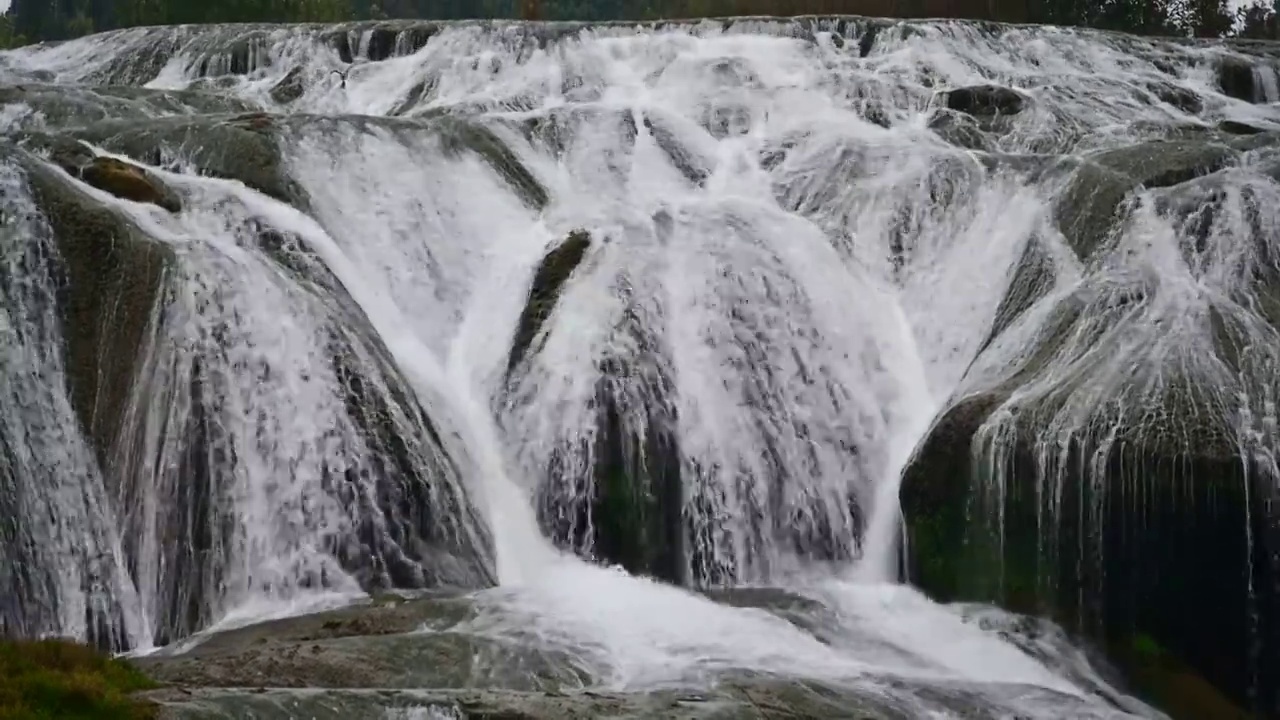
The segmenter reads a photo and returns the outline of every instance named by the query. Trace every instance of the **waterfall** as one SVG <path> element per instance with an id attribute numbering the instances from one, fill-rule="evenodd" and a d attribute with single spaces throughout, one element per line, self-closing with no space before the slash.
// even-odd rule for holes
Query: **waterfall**
<path id="1" fill-rule="evenodd" d="M 968 688 L 994 713 L 1085 717 L 1162 716 L 1117 688 L 1071 642 L 1082 636 L 1119 644 L 1150 631 L 1233 697 L 1262 697 L 1280 610 L 1275 553 L 1275 435 L 1278 192 L 1274 68 L 1238 49 L 1054 28 L 836 18 L 749 19 L 647 24 L 392 23 L 134 28 L 0 54 L 0 82 L 23 87 L 0 111 L 0 337 L 0 520 L 0 609 L 0 628 L 28 635 L 54 632 L 132 651 L 393 589 L 467 592 L 480 609 L 465 631 L 565 651 L 600 685 L 626 691 L 712 682 L 738 670 L 851 683 L 920 715 L 941 707 L 897 680 Z M 1214 677 L 1212 654 L 1160 612 L 1142 610 L 1154 590 L 1122 572 L 1167 537 L 1191 556 L 1181 525 L 1228 537 L 1199 568 L 1222 565 L 1223 620 L 1233 679 Z M 719 601 L 727 593 L 782 590 L 822 608 L 802 621 Z M 1070 632 L 1030 627 L 992 608 L 937 604 L 900 581 L 901 567 L 932 596 L 1046 613 Z M 1223 89 L 1224 57 L 1249 71 L 1256 104 Z"/>

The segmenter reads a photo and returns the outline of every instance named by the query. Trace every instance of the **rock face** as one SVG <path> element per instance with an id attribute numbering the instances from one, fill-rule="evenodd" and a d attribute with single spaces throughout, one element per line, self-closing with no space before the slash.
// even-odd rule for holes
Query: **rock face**
<path id="1" fill-rule="evenodd" d="M 1182 285 L 1153 267 L 1116 272 L 1140 247 L 1114 233 L 1148 211 L 1168 220 L 1178 236 L 1176 250 L 1197 273 L 1233 247 L 1245 257 L 1272 257 L 1264 211 L 1250 188 L 1242 191 L 1228 169 L 1240 155 L 1227 145 L 1191 140 L 1150 143 L 1098 153 L 1077 167 L 1057 201 L 1055 218 L 1067 244 L 1083 265 L 1084 277 L 1068 291 L 1053 294 L 1052 259 L 1035 246 L 1029 248 L 999 311 L 989 346 L 970 370 L 970 381 L 935 422 L 904 472 L 901 499 L 909 536 L 909 578 L 939 600 L 992 600 L 1017 611 L 1048 616 L 1106 647 L 1137 688 L 1177 718 L 1265 716 L 1280 702 L 1276 687 L 1264 680 L 1280 672 L 1280 602 L 1275 467 L 1266 459 L 1267 431 L 1243 430 L 1226 394 L 1270 393 L 1275 379 L 1244 347 L 1273 348 L 1279 337 L 1275 302 L 1280 286 L 1269 262 L 1223 287 L 1230 299 L 1169 306 Z M 1199 281 L 1214 286 L 1206 270 Z"/>
<path id="2" fill-rule="evenodd" d="M 331 566 L 298 573 L 300 585 L 326 586 L 347 575 L 367 591 L 395 588 L 479 588 L 493 584 L 492 551 L 484 524 L 461 486 L 459 466 L 435 417 L 430 416 L 360 308 L 304 239 L 257 218 L 226 215 L 230 232 L 243 235 L 244 247 L 279 267 L 283 281 L 268 272 L 259 282 L 283 282 L 279 297 L 301 299 L 271 309 L 319 329 L 291 349 L 319 353 L 311 367 L 290 366 L 273 357 L 245 362 L 254 307 L 228 303 L 244 291 L 197 235 L 179 252 L 142 231 L 127 208 L 104 202 L 87 187 L 179 214 L 180 194 L 140 164 L 93 154 L 80 139 L 158 166 L 181 157 L 209 175 L 242 181 L 250 188 L 302 208 L 308 201 L 281 165 L 276 135 L 289 129 L 272 115 L 258 114 L 100 123 L 59 133 L 25 132 L 19 138 L 36 206 L 47 220 L 58 252 L 53 259 L 66 356 L 68 395 L 93 448 L 109 494 L 131 510 L 120 517 L 123 551 L 134 578 L 155 605 L 151 639 L 162 644 L 189 635 L 210 623 L 227 593 L 227 570 L 244 559 L 226 538 L 243 513 L 229 495 L 256 463 L 270 465 L 281 442 L 291 442 L 263 412 L 249 418 L 236 406 L 284 375 L 334 397 L 327 439 L 307 437 L 304 442 L 328 443 L 321 466 L 298 470 L 315 455 L 303 447 L 287 467 L 272 471 L 272 482 L 313 478 L 322 503 L 335 503 L 338 514 L 319 524 L 319 509 L 297 508 Z M 244 424 L 255 425 L 256 446 L 235 435 Z M 245 368 L 253 362 L 262 374 L 255 380 Z M 105 644 L 120 650 L 118 631 Z M 266 543 L 296 543 L 288 534 Z M 147 513 L 152 502 L 165 511 Z"/>
<path id="3" fill-rule="evenodd" d="M 51 228 L 60 254 L 63 282 L 58 302 L 64 325 L 70 397 L 104 465 L 116 441 L 134 380 L 141 364 L 141 351 L 158 305 L 166 268 L 174 260 L 170 249 L 149 238 L 116 211 L 104 207 L 45 167 L 32 167 L 30 181 Z M 99 158 L 82 170 L 87 182 L 142 202 L 170 203 L 167 193 L 136 168 L 117 161 Z"/>
<path id="4" fill-rule="evenodd" d="M 1111 231 L 1121 226 L 1126 213 L 1124 203 L 1137 189 L 1170 187 L 1222 169 L 1232 163 L 1240 154 L 1227 145 L 1201 141 L 1171 140 L 1152 142 L 1100 152 L 1086 157 L 1073 173 L 1066 189 L 1056 199 L 1053 215 L 1061 232 L 1082 259 L 1088 259 Z"/>
<path id="5" fill-rule="evenodd" d="M 1277 70 L 1274 64 L 1258 58 L 1245 59 L 1241 57 L 1227 56 L 1219 61 L 1217 69 L 1217 81 L 1222 93 L 1233 98 L 1256 104 L 1276 101 L 1278 98 L 1268 97 L 1268 90 L 1263 79 L 1264 74 L 1271 74 L 1274 79 Z"/>
<path id="6" fill-rule="evenodd" d="M 244 182 L 247 186 L 282 201 L 305 205 L 305 198 L 283 171 L 271 116 L 259 113 L 248 114 L 155 118 L 140 122 L 112 120 L 97 123 L 54 138 L 54 145 L 66 147 L 66 137 L 87 141 L 145 164 L 160 167 L 170 166 L 178 158 L 186 159 L 207 175 Z M 26 140 L 29 145 L 48 146 L 50 137 L 37 135 Z"/>
<path id="7" fill-rule="evenodd" d="M 552 454 L 539 495 L 539 520 L 556 543 L 579 551 L 601 561 L 620 564 L 634 572 L 678 582 L 686 580 L 680 511 L 681 477 L 674 411 L 662 400 L 671 396 L 673 386 L 657 364 L 644 357 L 657 346 L 648 329 L 635 322 L 624 322 L 617 332 L 628 338 L 613 345 L 641 349 L 633 356 L 612 355 L 601 359 L 593 402 L 596 421 L 590 467 L 585 469 L 586 477 L 576 478 L 571 458 L 580 448 L 565 448 Z M 591 237 L 586 231 L 575 231 L 544 257 L 536 272 L 513 339 L 508 365 L 509 382 L 526 358 L 536 352 L 547 320 L 565 286 L 591 247 Z M 586 482 L 588 502 L 574 502 L 581 496 L 574 484 Z"/>

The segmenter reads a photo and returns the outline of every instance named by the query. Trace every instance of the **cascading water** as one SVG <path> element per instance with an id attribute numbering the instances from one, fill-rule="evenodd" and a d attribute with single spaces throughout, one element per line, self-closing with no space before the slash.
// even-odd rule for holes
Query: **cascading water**
<path id="1" fill-rule="evenodd" d="M 1187 274 L 1160 208 L 1208 202 L 1182 184 L 1137 206 L 1100 265 L 1062 233 L 1059 207 L 1082 156 L 1161 137 L 1203 115 L 1274 129 L 1271 111 L 1217 94 L 1203 48 L 1048 28 L 750 19 L 652 28 L 497 24 L 133 29 L 0 55 L 0 72 L 15 82 L 87 89 L 4 106 L 0 118 L 22 149 L 2 147 L 5 374 L 0 380 L 0 509 L 24 521 L 0 548 L 0 620 L 24 633 L 59 632 L 135 649 L 389 587 L 474 589 L 481 612 L 460 630 L 565 651 L 599 684 L 629 691 L 709 682 L 728 672 L 765 672 L 852 684 L 918 717 L 950 706 L 899 681 L 963 688 L 994 715 L 1104 717 L 1160 714 L 1108 687 L 1064 641 L 1029 654 L 895 582 L 900 549 L 899 478 L 947 401 L 1003 383 L 1056 327 L 1062 299 L 1076 294 L 1103 329 L 1118 298 L 1158 269 L 1167 288 L 1229 296 L 1265 265 L 1231 253 L 1232 218 L 1274 207 L 1275 185 L 1245 159 L 1226 191 L 1213 244 Z M 51 239 L 82 227 L 41 205 L 64 194 L 161 259 L 117 431 L 82 438 L 57 351 L 78 329 L 57 319 L 45 265 L 84 265 L 79 246 Z M 1170 290 L 1149 311 L 1173 325 L 1163 345 L 1135 333 L 1088 393 L 1062 394 L 1098 336 L 1080 330 L 1006 409 L 1047 402 L 1045 441 L 1098 421 L 1098 408 L 1113 407 L 1112 425 L 1139 425 L 1144 408 L 1121 372 L 1162 352 L 1185 372 L 1246 394 L 1257 386 L 1217 365 L 1195 297 Z M 67 174 L 69 152 L 81 168 L 101 157 L 141 159 L 180 210 L 118 198 Z M 785 588 L 822 608 L 799 624 L 638 576 L 704 589 Z M 936 91 L 993 82 L 1024 89 L 1012 114 L 955 112 Z M 1228 335 L 1245 340 L 1269 337 L 1248 297 L 1213 306 Z M 1001 452 L 1018 429 L 993 421 L 978 436 L 979 451 Z M 1273 413 L 1253 420 L 1252 453 L 1274 447 Z M 39 133 L 80 126 L 91 145 L 68 150 Z M 1274 370 L 1273 352 L 1253 347 L 1248 372 Z M 1163 387 L 1166 364 L 1150 363 L 1149 392 Z"/>

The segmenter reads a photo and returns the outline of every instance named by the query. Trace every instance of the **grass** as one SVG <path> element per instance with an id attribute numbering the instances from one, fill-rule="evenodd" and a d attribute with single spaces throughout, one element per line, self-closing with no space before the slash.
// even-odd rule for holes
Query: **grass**
<path id="1" fill-rule="evenodd" d="M 151 720 L 157 716 L 157 708 L 152 704 L 132 698 L 131 692 L 156 687 L 153 682 L 126 661 L 114 659 L 84 645 L 64 640 L 14 641 L 0 639 L 0 720 Z"/>

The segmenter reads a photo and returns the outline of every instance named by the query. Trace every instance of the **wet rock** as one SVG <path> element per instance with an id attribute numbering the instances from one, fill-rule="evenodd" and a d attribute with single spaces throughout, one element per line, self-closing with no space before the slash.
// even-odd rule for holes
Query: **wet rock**
<path id="1" fill-rule="evenodd" d="M 98 157 L 89 165 L 79 169 L 79 176 L 87 183 L 121 198 L 143 203 L 153 204 L 173 212 L 178 212 L 181 207 L 175 196 L 149 173 L 137 166 L 111 157 Z"/>
<path id="2" fill-rule="evenodd" d="M 550 198 L 548 192 L 511 149 L 491 130 L 479 124 L 441 116 L 433 123 L 433 127 L 440 135 L 445 151 L 454 155 L 464 152 L 473 152 L 488 164 L 504 179 L 529 207 L 540 209 L 546 206 Z"/>
<path id="3" fill-rule="evenodd" d="M 1024 108 L 1028 98 L 1013 89 L 992 85 L 983 85 L 954 89 L 944 93 L 946 106 L 951 109 L 971 115 L 981 117 L 1019 114 Z"/>
<path id="4" fill-rule="evenodd" d="M 134 119 L 145 121 L 162 114 L 191 115 L 249 110 L 249 104 L 236 99 L 195 90 L 158 90 L 121 86 L 81 86 L 27 83 L 0 87 L 0 105 L 25 104 L 34 112 L 16 119 L 16 126 L 32 129 L 85 126 L 108 120 Z"/>
<path id="5" fill-rule="evenodd" d="M 292 69 L 269 91 L 271 99 L 280 104 L 288 104 L 300 98 L 305 93 L 304 74 L 304 68 L 300 66 Z"/>
<path id="6" fill-rule="evenodd" d="M 1203 104 L 1198 94 L 1191 90 L 1169 83 L 1152 83 L 1149 87 L 1153 94 L 1160 100 L 1179 109 L 1188 114 L 1197 115 L 1203 111 Z"/>
<path id="7" fill-rule="evenodd" d="M 560 546 L 571 548 L 592 559 L 624 567 L 630 572 L 679 584 L 689 582 L 688 563 L 685 556 L 682 471 L 673 381 L 662 369 L 670 365 L 655 359 L 656 344 L 647 331 L 634 326 L 622 328 L 642 350 L 634 356 L 615 355 L 604 358 L 595 391 L 597 415 L 590 481 L 593 488 L 591 502 L 562 508 L 564 489 L 547 491 L 560 485 L 554 460 L 539 497 L 540 520 Z M 570 525 L 562 521 L 576 511 L 578 515 Z"/>
<path id="8" fill-rule="evenodd" d="M 1258 101 L 1259 92 L 1255 86 L 1255 64 L 1241 58 L 1225 57 L 1219 61 L 1217 69 L 1217 79 L 1219 88 L 1226 96 L 1253 103 Z"/>
<path id="9" fill-rule="evenodd" d="M 174 259 L 170 248 L 146 236 L 121 214 L 96 202 L 69 181 L 44 166 L 32 165 L 29 169 L 31 186 L 54 234 L 62 283 L 57 302 L 64 329 L 68 389 L 73 405 L 102 465 L 109 468 L 134 378 L 143 360 L 141 353 L 160 297 L 165 270 Z M 127 170 L 104 164 L 97 179 L 124 192 L 150 192 L 151 187 Z M 128 180 L 102 180 L 115 169 Z"/>
<path id="10" fill-rule="evenodd" d="M 376 488 L 357 518 L 366 523 L 377 517 L 376 527 L 367 527 L 336 544 L 336 557 L 367 593 L 393 589 L 482 588 L 496 583 L 492 543 L 478 510 L 464 491 L 461 472 L 446 449 L 434 420 L 427 414 L 381 341 L 365 330 L 370 325 L 360 309 L 354 307 L 345 332 L 335 332 L 331 340 L 333 370 L 342 389 L 348 416 L 360 430 L 368 452 L 334 473 L 327 484 L 339 487 L 338 493 L 357 498 Z"/>
<path id="11" fill-rule="evenodd" d="M 1112 648 L 1110 655 L 1120 659 L 1121 664 L 1132 669 L 1131 674 L 1135 688 L 1159 706 L 1170 710 L 1176 718 L 1222 718 L 1226 720 L 1252 720 L 1257 717 L 1226 697 L 1216 688 L 1157 644 L 1150 636 L 1136 635 Z"/>
<path id="12" fill-rule="evenodd" d="M 176 168 L 175 159 L 182 158 L 197 166 L 203 174 L 244 182 L 247 186 L 274 198 L 305 207 L 306 195 L 284 172 L 277 144 L 277 128 L 272 116 L 256 113 L 247 115 L 223 116 L 174 117 L 144 121 L 111 121 L 62 132 L 63 137 L 85 140 L 148 165 Z"/>
<path id="13" fill-rule="evenodd" d="M 222 43 L 220 42 L 196 58 L 191 65 L 194 75 L 205 77 L 225 75 L 246 75 L 257 70 L 271 66 L 273 61 L 269 49 L 273 41 L 267 31 L 262 29 L 253 29 L 244 33 L 240 33 Z"/>
<path id="14" fill-rule="evenodd" d="M 375 62 L 390 58 L 395 54 L 396 40 L 399 33 L 392 27 L 375 27 L 368 35 L 366 50 L 368 59 Z"/>
<path id="15" fill-rule="evenodd" d="M 1051 306 L 1033 334 L 1018 336 L 1019 356 L 1004 371 L 952 401 L 927 433 L 904 472 L 900 497 L 907 529 L 909 578 L 938 600 L 995 602 L 1013 611 L 1054 618 L 1075 634 L 1111 648 L 1137 635 L 1152 638 L 1207 689 L 1187 696 L 1167 685 L 1169 673 L 1143 680 L 1149 668 L 1131 657 L 1113 656 L 1126 677 L 1177 719 L 1216 716 L 1199 714 L 1210 700 L 1224 707 L 1253 708 L 1251 693 L 1263 692 L 1262 707 L 1276 696 L 1256 681 L 1280 668 L 1273 632 L 1280 620 L 1275 537 L 1264 532 L 1279 519 L 1258 493 L 1272 481 L 1264 466 L 1242 457 L 1238 442 L 1211 407 L 1214 390 L 1179 377 L 1174 369 L 1150 369 L 1139 359 L 1128 372 L 1138 385 L 1152 372 L 1166 373 L 1157 392 L 1141 398 L 1116 397 L 1116 406 L 1079 407 L 1083 394 L 1105 381 L 1106 364 L 1094 360 L 1116 354 L 1123 334 L 1109 331 L 1147 308 L 1149 290 L 1138 284 L 1120 294 L 1089 284 Z M 1013 289 L 1005 304 L 1021 305 Z M 1015 332 L 1006 325 L 994 343 Z M 1220 347 L 1217 353 L 1229 362 L 1229 348 Z M 1227 333 L 1218 342 L 1235 342 Z"/>
<path id="16" fill-rule="evenodd" d="M 435 712 L 444 717 L 476 719 L 517 718 L 528 720 L 670 718 L 730 720 L 740 718 L 848 718 L 852 720 L 908 720 L 921 716 L 921 705 L 935 712 L 975 718 L 1001 717 L 982 696 L 991 686 L 977 689 L 960 684 L 887 678 L 838 684 L 782 676 L 727 672 L 709 688 L 622 692 L 602 690 L 576 657 L 526 641 L 496 641 L 468 634 L 464 624 L 478 612 L 470 597 L 440 596 L 388 600 L 214 634 L 185 654 L 164 653 L 135 660 L 136 666 L 168 686 L 143 695 L 161 706 L 161 718 L 297 718 L 397 717 L 411 713 Z M 1070 717 L 1084 717 L 1079 698 L 1010 684 L 995 692 L 1048 703 Z M 740 590 L 743 606 L 754 606 Z"/>
<path id="17" fill-rule="evenodd" d="M 934 113 L 927 126 L 942 139 L 951 144 L 965 149 L 983 151 L 989 151 L 993 149 L 993 144 L 973 116 L 947 109 L 943 109 Z"/>
<path id="18" fill-rule="evenodd" d="M 561 654 L 522 647 L 464 632 L 457 626 L 475 615 L 475 608 L 466 597 L 441 595 L 412 599 L 385 597 L 365 605 L 270 622 L 217 634 L 181 655 L 171 652 L 138 659 L 138 667 L 155 679 L 168 685 L 210 687 L 340 688 L 483 688 L 496 690 L 541 691 L 583 686 L 585 679 L 571 659 Z"/>
<path id="19" fill-rule="evenodd" d="M 710 169 L 714 164 L 687 143 L 681 141 L 674 123 L 670 120 L 651 112 L 645 115 L 643 123 L 650 133 L 654 141 L 667 156 L 676 169 L 692 183 L 701 186 L 710 175 Z"/>
<path id="20" fill-rule="evenodd" d="M 1233 135 L 1258 135 L 1269 131 L 1265 128 L 1259 127 L 1248 123 L 1232 120 L 1224 120 L 1218 124 L 1217 128 L 1222 132 Z"/>
<path id="21" fill-rule="evenodd" d="M 687 580 L 687 563 L 684 556 L 681 463 L 673 398 L 674 384 L 664 368 L 671 367 L 660 348 L 655 329 L 637 319 L 641 310 L 628 301 L 604 353 L 596 362 L 589 447 L 569 438 L 549 454 L 535 498 L 539 523 L 555 544 L 592 560 L 620 565 L 632 572 L 681 584 Z M 591 238 L 584 232 L 576 232 L 545 258 L 539 269 L 517 329 L 508 374 L 509 381 L 520 363 L 539 350 L 534 344 L 562 289 L 590 246 Z M 524 389 L 517 383 L 509 383 L 513 397 Z"/>
<path id="22" fill-rule="evenodd" d="M 1060 231 L 1082 259 L 1088 259 L 1106 238 L 1120 226 L 1127 212 L 1125 201 L 1141 188 L 1160 188 L 1173 186 L 1223 169 L 1238 157 L 1238 152 L 1228 146 L 1205 141 L 1176 140 L 1172 141 L 1153 141 L 1090 155 L 1076 169 L 1066 188 L 1055 200 L 1054 217 Z"/>
<path id="23" fill-rule="evenodd" d="M 570 233 L 560 245 L 546 254 L 535 273 L 524 308 L 518 321 L 508 360 L 507 371 L 508 379 L 516 371 L 529 353 L 537 350 L 533 345 L 547 319 L 552 312 L 565 284 L 582 261 L 591 246 L 591 235 L 585 231 L 577 230 Z"/>

